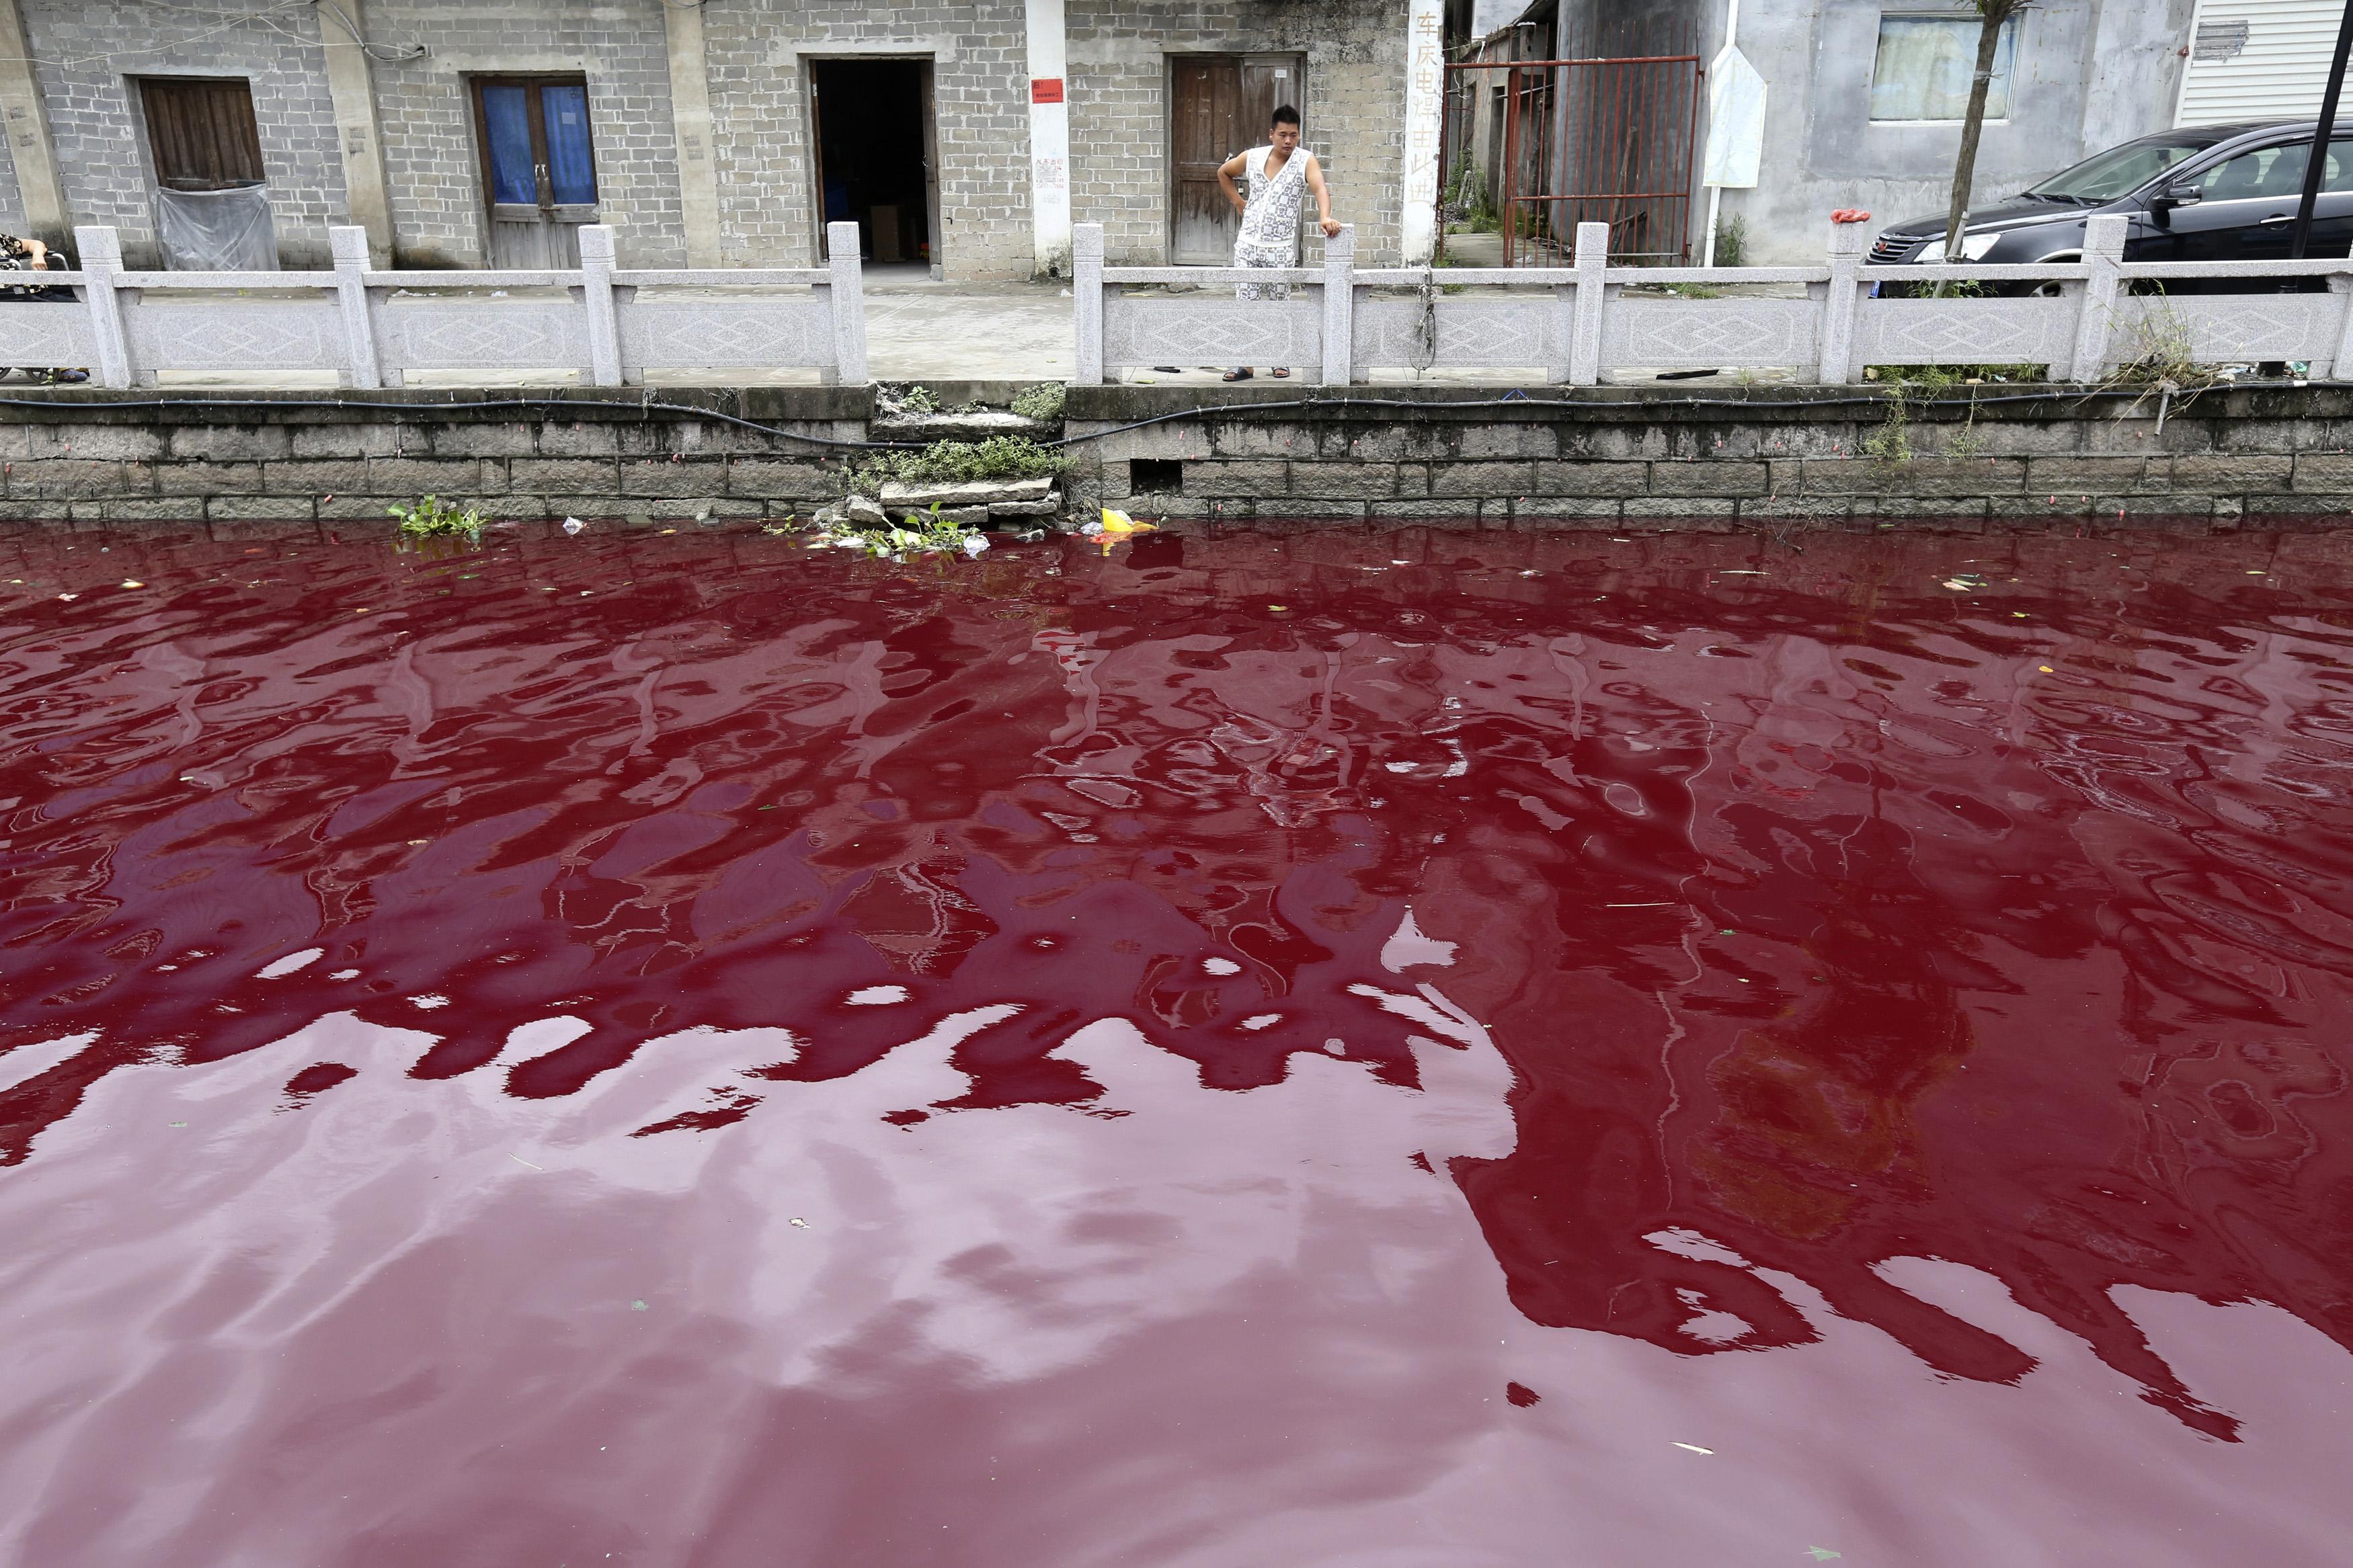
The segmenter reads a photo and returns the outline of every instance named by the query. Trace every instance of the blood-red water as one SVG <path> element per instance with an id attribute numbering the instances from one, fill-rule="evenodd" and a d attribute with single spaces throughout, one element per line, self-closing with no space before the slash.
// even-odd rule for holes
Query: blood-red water
<path id="1" fill-rule="evenodd" d="M 1730 538 L 1244 531 L 895 567 L 750 535 L 538 537 L 436 558 L 346 543 L 20 531 L 0 544 L 5 912 L 0 915 L 0 1558 L 32 1565 L 1282 1566 L 2316 1563 L 2343 1560 L 2353 1312 L 2353 1131 L 2346 1023 L 2353 976 L 2353 571 L 2346 536 Z"/>

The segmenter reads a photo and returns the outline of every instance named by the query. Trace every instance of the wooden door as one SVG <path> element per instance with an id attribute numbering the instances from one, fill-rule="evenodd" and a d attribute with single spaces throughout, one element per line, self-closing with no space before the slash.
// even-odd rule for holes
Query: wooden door
<path id="1" fill-rule="evenodd" d="M 503 269 L 569 268 L 579 265 L 578 226 L 597 220 L 597 194 L 586 79 L 574 77 L 481 77 L 472 81 L 488 219 L 490 267 Z"/>
<path id="2" fill-rule="evenodd" d="M 140 93 L 157 184 L 171 190 L 217 191 L 265 183 L 265 177 L 249 83 L 244 79 L 150 78 L 140 80 Z"/>
<path id="3" fill-rule="evenodd" d="M 1286 101 L 1304 112 L 1303 56 L 1292 54 L 1242 56 L 1171 56 L 1170 259 L 1176 265 L 1229 265 L 1239 220 L 1218 184 L 1217 169 L 1234 154 L 1265 142 L 1273 108 Z"/>
<path id="4" fill-rule="evenodd" d="M 920 108 L 923 120 L 923 174 L 927 211 L 927 258 L 932 277 L 936 280 L 944 278 L 944 233 L 941 222 L 934 62 L 927 58 L 921 64 Z"/>
<path id="5" fill-rule="evenodd" d="M 1188 56 L 1173 60 L 1170 261 L 1176 265 L 1224 265 L 1229 261 L 1236 220 L 1217 180 L 1217 168 L 1241 148 L 1234 141 L 1240 63 L 1231 58 Z"/>

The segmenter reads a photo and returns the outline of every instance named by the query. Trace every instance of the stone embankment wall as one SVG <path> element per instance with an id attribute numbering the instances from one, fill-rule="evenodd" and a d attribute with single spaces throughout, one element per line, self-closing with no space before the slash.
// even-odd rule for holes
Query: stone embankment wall
<path id="1" fill-rule="evenodd" d="M 1546 389 L 1525 400 L 1485 390 L 1360 387 L 1349 401 L 1321 401 L 1318 388 L 1257 384 L 1244 395 L 1263 406 L 1240 414 L 1118 429 L 1166 410 L 1162 389 L 1120 385 L 1071 390 L 1066 429 L 1072 437 L 1113 431 L 1083 445 L 1072 495 L 1153 516 L 1435 520 L 1478 518 L 1483 525 L 1603 527 L 1636 523 L 1725 529 L 1790 521 L 1919 521 L 1955 526 L 2074 519 L 2228 527 L 2246 520 L 2336 518 L 2353 510 L 2353 392 L 2319 388 L 2221 393 L 2168 404 L 2160 429 L 2158 403 L 2058 392 L 2018 402 L 1908 406 L 1900 442 L 1887 440 L 1889 404 L 1868 389 L 1784 387 L 1663 394 L 1648 388 Z"/>
<path id="2" fill-rule="evenodd" d="M 1419 521 L 1487 527 L 1715 529 L 1902 521 L 1965 528 L 2074 521 L 2206 528 L 2353 518 L 2353 389 L 2230 392 L 2171 404 L 2160 430 L 2157 405 L 2056 393 L 2019 403 L 1910 409 L 1904 461 L 1864 455 L 1863 444 L 1886 429 L 1887 404 L 1847 389 L 1762 388 L 1753 396 L 1606 388 L 1507 400 L 1471 388 L 1366 388 L 1342 401 L 1308 387 L 1262 384 L 1240 388 L 1073 387 L 1064 424 L 1078 467 L 1067 485 L 1076 505 L 1114 504 L 1146 517 Z M 916 433 L 876 425 L 869 389 L 814 387 L 569 390 L 527 395 L 428 390 L 338 395 L 0 389 L 0 517 L 108 521 L 382 519 L 385 506 L 428 493 L 481 504 L 497 517 L 720 519 L 803 515 L 846 492 L 851 447 L 823 447 L 727 422 L 732 418 L 839 443 Z M 1123 430 L 1135 422 L 1206 406 L 1220 411 Z"/>

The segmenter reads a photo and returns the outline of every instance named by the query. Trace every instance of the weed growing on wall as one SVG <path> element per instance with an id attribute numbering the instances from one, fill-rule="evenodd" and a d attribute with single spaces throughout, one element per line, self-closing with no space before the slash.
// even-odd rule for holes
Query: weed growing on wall
<path id="1" fill-rule="evenodd" d="M 1989 383 L 2037 383 L 2048 380 L 2047 365 L 2017 363 L 2013 364 L 1887 365 L 1868 367 L 1865 374 L 1887 386 L 1886 413 L 1879 428 L 1860 442 L 1861 451 L 1879 463 L 1905 463 L 1915 458 L 1909 436 L 1914 398 L 1922 395 L 1936 397 L 1953 390 Z M 1971 458 L 1983 452 L 1983 437 L 1976 429 L 1974 403 L 1964 426 L 1945 443 L 1943 456 Z"/>
<path id="2" fill-rule="evenodd" d="M 1722 267 L 1737 268 L 1747 265 L 1746 252 L 1747 228 L 1745 216 L 1736 216 L 1720 224 L 1717 230 L 1714 255 L 1715 265 Z"/>
<path id="3" fill-rule="evenodd" d="M 884 483 L 942 484 L 1057 477 L 1070 470 L 1073 458 L 1023 437 L 1002 436 L 977 442 L 938 441 L 924 450 L 881 454 L 857 466 L 850 476 L 859 489 L 877 489 Z"/>
<path id="4" fill-rule="evenodd" d="M 2160 294 L 2129 321 L 2121 338 L 2119 363 L 2101 384 L 2111 389 L 2139 387 L 2140 393 L 2127 409 L 2135 412 L 2152 396 L 2161 399 L 2159 424 L 2162 427 L 2164 407 L 2177 394 L 2193 401 L 2199 395 L 2232 379 L 2219 364 L 2199 363 L 2192 326 Z"/>
<path id="5" fill-rule="evenodd" d="M 1065 401 L 1065 387 L 1061 383 L 1042 383 L 1025 391 L 1013 399 L 1009 406 L 1013 413 L 1023 417 L 1042 422 L 1058 421 L 1062 417 Z"/>

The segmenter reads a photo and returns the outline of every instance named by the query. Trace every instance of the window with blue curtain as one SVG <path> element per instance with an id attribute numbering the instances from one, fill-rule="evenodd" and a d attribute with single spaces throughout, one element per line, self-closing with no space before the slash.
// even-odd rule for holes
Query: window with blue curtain
<path id="1" fill-rule="evenodd" d="M 491 203 L 496 205 L 594 207 L 597 197 L 587 91 L 584 81 L 527 78 L 477 78 L 487 183 Z"/>
<path id="2" fill-rule="evenodd" d="M 553 200 L 556 205 L 593 205 L 597 198 L 585 84 L 549 84 L 541 89 Z"/>
<path id="3" fill-rule="evenodd" d="M 536 205 L 539 199 L 533 164 L 527 88 L 521 84 L 484 84 L 481 95 L 484 139 L 487 145 L 493 202 L 503 204 Z"/>

